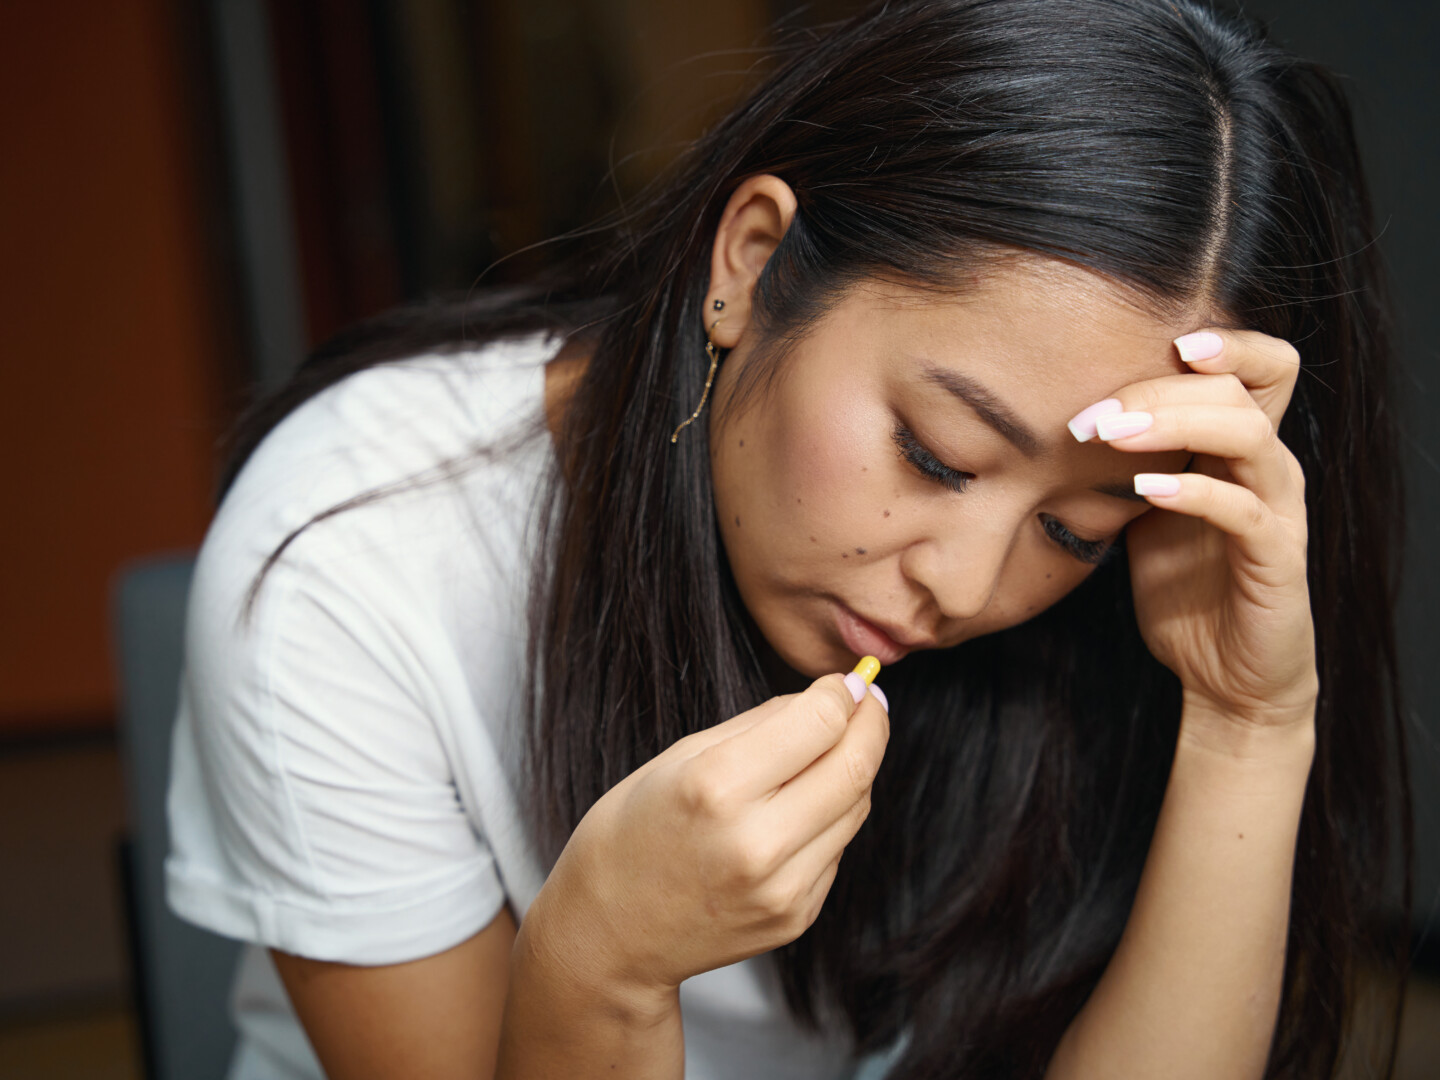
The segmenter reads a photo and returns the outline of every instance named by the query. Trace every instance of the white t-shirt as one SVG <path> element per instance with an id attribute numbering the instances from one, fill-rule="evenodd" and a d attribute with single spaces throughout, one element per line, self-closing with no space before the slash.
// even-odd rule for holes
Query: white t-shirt
<path id="1" fill-rule="evenodd" d="M 304 403 L 264 438 L 226 495 L 200 550 L 187 614 L 186 649 L 168 805 L 173 847 L 166 865 L 169 904 L 182 918 L 249 943 L 233 1000 L 241 1036 L 231 1080 L 322 1076 L 264 946 L 323 960 L 373 966 L 416 959 L 451 948 L 485 927 L 506 902 L 521 920 L 548 873 L 523 827 L 519 780 L 525 615 L 538 484 L 556 460 L 543 420 L 544 365 L 560 342 L 534 335 L 457 355 L 419 357 L 359 372 Z M 851 1077 L 855 1069 L 843 1039 L 807 1036 L 791 1022 L 769 960 L 758 958 L 689 979 L 681 988 L 688 1080 Z M 520 450 L 488 458 L 453 477 L 379 499 L 312 525 L 287 547 L 261 586 L 248 626 L 237 621 L 245 593 L 266 558 L 291 531 L 342 500 L 397 482 L 527 429 L 536 433 Z"/>

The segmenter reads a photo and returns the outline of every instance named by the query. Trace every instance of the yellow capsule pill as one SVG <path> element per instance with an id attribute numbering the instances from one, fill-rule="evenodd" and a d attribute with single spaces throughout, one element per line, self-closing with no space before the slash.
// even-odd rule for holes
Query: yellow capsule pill
<path id="1" fill-rule="evenodd" d="M 882 666 L 876 657 L 867 655 L 861 658 L 853 670 L 855 674 L 859 674 L 867 685 L 872 683 L 880 671 Z"/>

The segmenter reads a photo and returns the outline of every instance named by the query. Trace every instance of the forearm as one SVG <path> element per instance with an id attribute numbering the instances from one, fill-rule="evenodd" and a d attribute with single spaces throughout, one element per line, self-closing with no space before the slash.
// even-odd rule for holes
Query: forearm
<path id="1" fill-rule="evenodd" d="M 684 1074 L 684 1048 L 678 992 L 662 993 L 611 983 L 585 963 L 584 950 L 549 940 L 538 920 L 527 917 L 515 942 L 495 1080 L 535 1080 L 631 1077 L 641 1080 L 680 1080 Z"/>
<path id="2" fill-rule="evenodd" d="M 1047 1072 L 1047 1079 L 1162 1075 L 1168 1078 L 1261 1077 L 1267 1059 L 1282 986 L 1294 850 L 1305 787 L 1313 754 L 1313 718 L 1286 727 L 1254 731 L 1242 741 L 1206 734 L 1222 729 L 1211 716 L 1201 723 L 1187 706 L 1166 794 L 1132 911 L 1120 943 L 1094 993 L 1066 1033 Z"/>

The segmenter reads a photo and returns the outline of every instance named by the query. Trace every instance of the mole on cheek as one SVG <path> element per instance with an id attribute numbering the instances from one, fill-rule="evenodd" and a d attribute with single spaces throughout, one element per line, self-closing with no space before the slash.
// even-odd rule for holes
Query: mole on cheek
<path id="1" fill-rule="evenodd" d="M 741 526 L 741 521 L 739 515 L 736 515 L 734 519 L 737 528 Z"/>
<path id="2" fill-rule="evenodd" d="M 888 518 L 889 517 L 891 512 L 887 509 L 886 508 L 883 512 L 883 516 Z"/>
<path id="3" fill-rule="evenodd" d="M 743 448 L 745 444 L 743 439 L 740 439 L 738 443 L 739 447 Z"/>
<path id="4" fill-rule="evenodd" d="M 856 547 L 855 552 L 860 555 L 866 554 L 866 550 L 862 547 Z"/>
<path id="5" fill-rule="evenodd" d="M 818 542 L 817 538 L 812 535 L 809 538 L 811 542 Z"/>

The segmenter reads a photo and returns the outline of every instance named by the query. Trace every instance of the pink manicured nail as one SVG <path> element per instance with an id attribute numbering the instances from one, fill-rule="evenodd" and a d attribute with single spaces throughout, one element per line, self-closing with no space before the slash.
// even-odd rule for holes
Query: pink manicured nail
<path id="1" fill-rule="evenodd" d="M 1135 474 L 1134 481 L 1134 489 L 1137 494 L 1144 496 L 1155 495 L 1159 496 L 1174 495 L 1180 491 L 1181 483 L 1178 477 L 1165 474 L 1143 474 Z"/>
<path id="2" fill-rule="evenodd" d="M 1188 363 L 1209 359 L 1219 355 L 1223 347 L 1223 340 L 1219 335 L 1212 332 L 1203 331 L 1185 335 L 1173 340 L 1182 360 Z"/>
<path id="3" fill-rule="evenodd" d="M 855 703 L 859 703 L 865 695 L 867 686 L 862 676 L 853 671 L 845 675 L 844 680 L 845 684 L 849 690 Z"/>
<path id="4" fill-rule="evenodd" d="M 1107 441 L 1128 437 L 1146 431 L 1153 425 L 1154 419 L 1153 415 L 1147 412 L 1130 412 L 1100 417 L 1096 423 L 1097 434 L 1100 439 Z"/>
<path id="5" fill-rule="evenodd" d="M 1122 404 L 1118 399 L 1110 398 L 1097 403 L 1084 409 L 1068 422 L 1067 426 L 1078 442 L 1086 442 L 1096 437 L 1096 420 L 1103 416 L 1121 413 L 1124 409 Z"/>
<path id="6" fill-rule="evenodd" d="M 868 690 L 874 695 L 888 714 L 889 709 L 887 697 L 878 685 L 871 683 Z"/>

